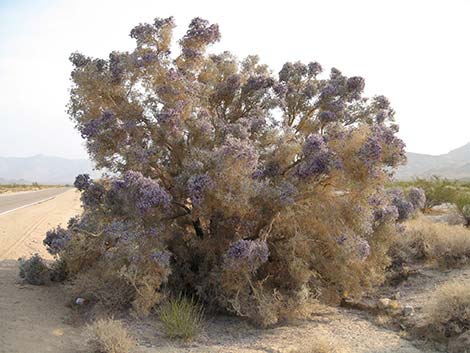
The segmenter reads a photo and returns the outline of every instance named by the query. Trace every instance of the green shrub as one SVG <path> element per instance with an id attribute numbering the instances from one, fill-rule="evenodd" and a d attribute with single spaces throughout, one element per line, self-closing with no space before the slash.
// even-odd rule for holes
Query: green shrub
<path id="1" fill-rule="evenodd" d="M 460 214 L 465 220 L 465 225 L 466 227 L 470 227 L 470 192 L 466 191 L 462 191 L 455 197 L 455 201 L 454 202 L 458 211 Z"/>
<path id="2" fill-rule="evenodd" d="M 158 316 L 162 323 L 167 336 L 171 338 L 180 338 L 185 340 L 189 340 L 193 338 L 201 331 L 203 322 L 203 309 L 201 305 L 197 303 L 194 299 L 190 299 L 180 294 L 178 297 L 171 298 L 162 304 L 158 309 Z"/>
<path id="3" fill-rule="evenodd" d="M 47 283 L 50 279 L 50 270 L 44 260 L 37 254 L 35 254 L 28 259 L 19 258 L 20 277 L 24 279 L 28 283 L 34 285 L 42 285 Z"/>
<path id="4" fill-rule="evenodd" d="M 109 319 L 99 319 L 89 326 L 88 327 L 87 332 L 89 339 L 89 343 L 94 353 L 129 353 L 136 343 L 134 339 L 120 321 Z"/>

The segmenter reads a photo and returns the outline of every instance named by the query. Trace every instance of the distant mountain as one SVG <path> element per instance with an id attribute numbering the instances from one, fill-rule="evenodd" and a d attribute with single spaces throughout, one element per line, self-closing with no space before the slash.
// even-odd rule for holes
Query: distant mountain
<path id="1" fill-rule="evenodd" d="M 470 179 L 470 143 L 453 150 L 446 154 L 439 155 L 435 156 L 431 155 L 407 152 L 408 161 L 406 165 L 399 168 L 395 176 L 397 180 L 407 180 L 418 177 L 428 177 L 435 175 L 451 179 Z"/>
<path id="2" fill-rule="evenodd" d="M 97 177 L 102 174 L 94 170 L 92 162 L 87 159 L 68 159 L 64 158 L 40 155 L 22 158 L 18 157 L 0 157 L 0 183 L 23 183 L 28 184 L 35 182 L 42 184 L 71 184 L 75 179 L 76 175 L 83 173 L 88 173 L 93 177 Z"/>

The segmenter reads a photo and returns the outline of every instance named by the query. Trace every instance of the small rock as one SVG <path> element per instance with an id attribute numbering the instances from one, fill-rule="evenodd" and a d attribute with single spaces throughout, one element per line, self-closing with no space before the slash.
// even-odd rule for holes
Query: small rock
<path id="1" fill-rule="evenodd" d="M 470 331 L 465 331 L 465 332 L 461 334 L 455 338 L 451 339 L 448 345 L 448 352 L 451 353 L 469 353 L 470 351 Z"/>
<path id="2" fill-rule="evenodd" d="M 84 305 L 86 301 L 86 299 L 78 297 L 77 299 L 76 297 L 75 304 L 78 305 Z"/>
<path id="3" fill-rule="evenodd" d="M 384 309 L 386 309 L 390 307 L 391 301 L 389 298 L 382 298 L 378 300 L 380 301 L 379 302 L 378 304 L 379 308 Z"/>
<path id="4" fill-rule="evenodd" d="M 405 305 L 403 308 L 403 316 L 412 316 L 414 313 L 414 308 L 410 305 Z"/>

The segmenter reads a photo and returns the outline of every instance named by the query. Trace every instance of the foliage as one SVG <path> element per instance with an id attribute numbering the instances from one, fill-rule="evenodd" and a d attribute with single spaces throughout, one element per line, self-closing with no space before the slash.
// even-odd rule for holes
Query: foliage
<path id="1" fill-rule="evenodd" d="M 108 60 L 94 59 L 75 52 L 70 58 L 74 66 L 69 113 L 85 140 L 88 152 L 98 166 L 115 173 L 115 177 L 98 181 L 79 175 L 75 184 L 82 192 L 84 214 L 70 223 L 67 230 L 57 229 L 48 234 L 46 242 L 51 252 L 63 256 L 71 273 L 80 277 L 101 269 L 107 277 L 124 281 L 131 288 L 129 297 L 137 311 L 144 313 L 163 298 L 163 286 L 173 293 L 184 292 L 195 296 L 211 309 L 227 311 L 248 317 L 264 327 L 298 313 L 314 298 L 338 302 L 343 295 L 358 296 L 367 288 L 381 281 L 389 260 L 386 254 L 396 231 L 397 207 L 390 204 L 390 197 L 383 187 L 392 169 L 404 161 L 404 143 L 395 136 L 394 112 L 385 96 L 363 97 L 364 81 L 361 77 L 347 77 L 334 68 L 325 76 L 319 63 L 286 63 L 276 76 L 254 55 L 240 61 L 230 53 L 206 54 L 206 48 L 220 38 L 218 26 L 199 18 L 192 20 L 186 33 L 179 42 L 180 53 L 171 57 L 173 18 L 155 20 L 154 24 L 140 24 L 131 31 L 137 47 L 131 52 L 112 52 Z"/>
<path id="2" fill-rule="evenodd" d="M 428 318 L 429 334 L 431 338 L 447 338 L 454 337 L 460 334 L 465 330 L 470 329 L 470 287 L 468 282 L 455 281 L 441 285 L 435 290 L 430 300 L 424 308 L 424 312 Z"/>
<path id="3" fill-rule="evenodd" d="M 454 201 L 458 211 L 465 220 L 465 225 L 470 228 L 470 192 L 459 192 L 456 197 Z"/>
<path id="4" fill-rule="evenodd" d="M 89 343 L 92 348 L 94 353 L 129 353 L 135 345 L 135 340 L 130 335 L 127 330 L 120 321 L 109 319 L 99 319 L 89 326 L 87 331 L 89 338 Z"/>
<path id="5" fill-rule="evenodd" d="M 37 254 L 35 254 L 28 259 L 24 259 L 20 258 L 19 261 L 20 277 L 24 279 L 28 283 L 34 285 L 42 285 L 47 283 L 50 279 L 50 271 L 47 265 L 43 259 Z"/>
<path id="6" fill-rule="evenodd" d="M 68 274 L 67 264 L 65 260 L 61 258 L 58 258 L 51 264 L 50 269 L 50 277 L 51 281 L 56 282 L 61 282 L 65 281 L 68 277 L 69 272 Z"/>
<path id="7" fill-rule="evenodd" d="M 187 340 L 194 338 L 202 329 L 203 319 L 203 309 L 201 305 L 197 303 L 194 299 L 189 299 L 181 294 L 177 297 L 171 298 L 162 304 L 158 309 L 158 315 L 163 325 L 166 335 L 171 338 L 181 338 Z"/>

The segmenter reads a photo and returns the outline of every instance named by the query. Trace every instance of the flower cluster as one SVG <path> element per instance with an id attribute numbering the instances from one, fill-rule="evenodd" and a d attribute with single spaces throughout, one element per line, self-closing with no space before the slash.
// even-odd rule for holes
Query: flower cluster
<path id="1" fill-rule="evenodd" d="M 74 182 L 74 186 L 80 191 L 86 190 L 91 184 L 91 179 L 89 175 L 90 174 L 81 174 L 77 176 Z"/>
<path id="2" fill-rule="evenodd" d="M 202 174 L 200 175 L 195 175 L 190 177 L 188 181 L 188 192 L 193 205 L 196 206 L 201 206 L 204 199 L 205 193 L 206 191 L 214 186 L 214 182 L 210 176 L 206 174 Z"/>
<path id="3" fill-rule="evenodd" d="M 238 240 L 231 245 L 227 251 L 225 257 L 225 266 L 230 269 L 243 268 L 247 268 L 250 272 L 254 272 L 263 264 L 268 261 L 269 253 L 268 245 L 265 241 L 255 240 Z"/>
<path id="4" fill-rule="evenodd" d="M 50 230 L 46 233 L 46 237 L 43 242 L 47 249 L 50 254 L 55 255 L 62 251 L 67 245 L 70 240 L 71 235 L 68 230 L 58 226 L 57 228 Z"/>
<path id="5" fill-rule="evenodd" d="M 134 200 L 136 208 L 143 214 L 147 213 L 151 208 L 160 207 L 167 209 L 170 207 L 171 199 L 171 195 L 166 192 L 159 184 L 158 182 L 149 178 L 143 176 L 141 172 L 129 171 L 125 173 L 121 182 L 118 181 L 114 184 L 116 188 L 126 193 L 130 193 L 131 198 Z"/>
<path id="6" fill-rule="evenodd" d="M 162 250 L 164 251 L 157 251 L 153 253 L 150 255 L 150 259 L 157 264 L 162 267 L 169 267 L 171 258 L 172 257 L 172 253 L 166 250 Z"/>
<path id="7" fill-rule="evenodd" d="M 391 204 L 397 208 L 398 214 L 398 221 L 403 221 L 411 217 L 415 210 L 414 205 L 410 201 L 406 199 L 405 195 L 402 189 L 399 188 L 389 189 L 388 193 L 390 200 Z"/>
<path id="8" fill-rule="evenodd" d="M 92 119 L 84 124 L 84 125 L 80 127 L 80 131 L 83 138 L 93 138 L 97 136 L 103 132 L 103 130 L 112 128 L 116 126 L 116 117 L 113 111 L 105 110 L 99 118 Z"/>
<path id="9" fill-rule="evenodd" d="M 422 188 L 413 187 L 408 190 L 408 198 L 409 200 L 413 205 L 415 209 L 422 209 L 424 206 L 426 201 L 426 197 L 425 192 Z"/>
<path id="10" fill-rule="evenodd" d="M 295 174 L 298 178 L 303 179 L 329 173 L 331 169 L 339 167 L 338 160 L 334 154 L 334 153 L 329 150 L 322 135 L 314 134 L 307 138 L 303 146 L 303 153 L 304 157 L 301 163 L 296 167 Z"/>

